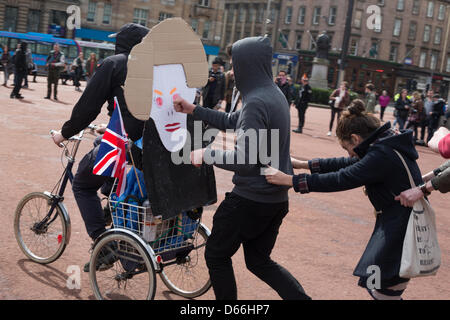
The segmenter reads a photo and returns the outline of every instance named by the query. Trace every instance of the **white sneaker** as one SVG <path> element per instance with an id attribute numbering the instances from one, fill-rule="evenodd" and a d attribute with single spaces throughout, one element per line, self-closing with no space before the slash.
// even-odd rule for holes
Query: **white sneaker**
<path id="1" fill-rule="evenodd" d="M 332 134 L 332 132 L 330 130 L 327 134 L 327 136 L 331 136 Z"/>

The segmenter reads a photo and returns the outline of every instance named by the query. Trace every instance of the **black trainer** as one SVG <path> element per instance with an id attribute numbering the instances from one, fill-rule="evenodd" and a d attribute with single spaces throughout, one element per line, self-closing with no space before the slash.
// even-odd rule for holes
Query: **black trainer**
<path id="1" fill-rule="evenodd" d="M 117 249 L 115 244 L 107 243 L 101 250 L 98 256 L 98 258 L 96 264 L 96 270 L 99 271 L 104 271 L 110 269 L 119 258 L 116 253 Z M 90 264 L 90 262 L 87 262 L 84 266 L 84 272 L 89 272 Z"/>

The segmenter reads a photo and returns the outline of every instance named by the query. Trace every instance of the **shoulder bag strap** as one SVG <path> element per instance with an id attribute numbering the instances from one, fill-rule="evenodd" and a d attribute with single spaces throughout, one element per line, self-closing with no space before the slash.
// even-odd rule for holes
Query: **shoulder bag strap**
<path id="1" fill-rule="evenodd" d="M 394 149 L 394 152 L 398 155 L 404 166 L 407 172 L 410 182 L 412 188 L 415 188 L 416 186 L 411 174 L 411 173 L 408 166 L 405 161 L 403 157 L 398 151 Z"/>

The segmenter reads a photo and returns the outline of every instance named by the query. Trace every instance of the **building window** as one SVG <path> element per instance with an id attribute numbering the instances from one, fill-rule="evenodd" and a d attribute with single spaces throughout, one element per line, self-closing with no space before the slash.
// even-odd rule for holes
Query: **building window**
<path id="1" fill-rule="evenodd" d="M 378 0 L 378 5 L 384 6 L 385 5 L 385 1 L 383 0 Z"/>
<path id="2" fill-rule="evenodd" d="M 427 53 L 425 52 L 421 52 L 419 62 L 419 67 L 424 68 L 426 63 L 427 57 Z"/>
<path id="3" fill-rule="evenodd" d="M 425 25 L 424 29 L 423 42 L 429 42 L 431 33 L 431 26 L 429 25 Z"/>
<path id="4" fill-rule="evenodd" d="M 330 7 L 328 21 L 329 25 L 335 25 L 336 23 L 337 11 L 337 7 Z"/>
<path id="5" fill-rule="evenodd" d="M 165 12 L 161 12 L 160 11 L 158 20 L 161 21 L 165 20 L 165 19 L 173 17 L 173 14 Z"/>
<path id="6" fill-rule="evenodd" d="M 210 38 L 209 37 L 211 22 L 209 21 L 205 21 L 203 27 L 202 38 L 206 39 Z"/>
<path id="7" fill-rule="evenodd" d="M 103 17 L 103 24 L 110 24 L 111 22 L 112 9 L 112 5 L 110 3 L 106 3 L 104 4 Z"/>
<path id="8" fill-rule="evenodd" d="M 397 45 L 391 45 L 391 47 L 389 55 L 389 61 L 393 62 L 397 62 L 398 49 Z"/>
<path id="9" fill-rule="evenodd" d="M 442 32 L 442 28 L 438 27 L 437 27 L 435 31 L 434 44 L 439 45 L 441 42 Z"/>
<path id="10" fill-rule="evenodd" d="M 306 8 L 307 7 L 300 7 L 299 9 L 298 24 L 305 24 Z"/>
<path id="11" fill-rule="evenodd" d="M 321 7 L 315 7 L 313 12 L 313 16 L 312 23 L 314 25 L 319 25 L 320 23 L 321 11 Z"/>
<path id="12" fill-rule="evenodd" d="M 356 10 L 355 14 L 354 23 L 354 27 L 357 28 L 361 28 L 362 20 L 362 15 L 363 11 L 359 10 Z"/>
<path id="13" fill-rule="evenodd" d="M 197 32 L 198 28 L 198 20 L 196 19 L 191 19 L 191 26 L 194 31 Z"/>
<path id="14" fill-rule="evenodd" d="M 16 31 L 17 23 L 17 19 L 18 9 L 19 8 L 15 7 L 6 6 L 5 10 L 5 14 L 4 29 L 5 30 L 12 32 L 14 32 Z"/>
<path id="15" fill-rule="evenodd" d="M 405 6 L 405 0 L 397 0 L 397 10 L 399 11 L 403 11 Z"/>
<path id="16" fill-rule="evenodd" d="M 446 72 L 449 72 L 450 74 L 450 56 L 448 56 L 447 59 Z"/>
<path id="17" fill-rule="evenodd" d="M 87 18 L 85 19 L 89 22 L 93 22 L 95 21 L 95 17 L 96 13 L 97 3 L 92 1 L 89 1 L 88 6 Z"/>
<path id="18" fill-rule="evenodd" d="M 420 0 L 413 0 L 412 14 L 417 15 L 421 14 L 420 13 L 420 4 L 421 4 Z"/>
<path id="19" fill-rule="evenodd" d="M 350 47 L 349 50 L 349 54 L 355 56 L 359 55 L 358 54 L 358 40 L 356 39 L 351 39 Z"/>
<path id="20" fill-rule="evenodd" d="M 209 7 L 209 2 L 211 1 L 207 0 L 199 0 L 198 3 L 199 5 L 205 7 Z"/>
<path id="21" fill-rule="evenodd" d="M 413 21 L 411 21 L 408 35 L 408 39 L 410 40 L 414 40 L 416 39 L 417 27 L 417 22 Z"/>
<path id="22" fill-rule="evenodd" d="M 292 7 L 286 7 L 285 24 L 290 24 L 292 20 Z"/>
<path id="23" fill-rule="evenodd" d="M 240 7 L 239 12 L 239 22 L 245 22 L 246 9 L 244 7 Z"/>
<path id="24" fill-rule="evenodd" d="M 27 31 L 28 32 L 39 32 L 40 22 L 40 12 L 41 11 L 37 10 L 30 9 L 28 12 Z"/>
<path id="25" fill-rule="evenodd" d="M 427 17 L 432 18 L 434 14 L 434 2 L 430 1 L 428 1 L 427 10 Z"/>
<path id="26" fill-rule="evenodd" d="M 249 11 L 249 15 L 250 21 L 255 21 L 256 19 L 256 9 L 254 7 L 250 7 Z"/>
<path id="27" fill-rule="evenodd" d="M 376 59 L 378 57 L 379 47 L 379 41 L 377 40 L 372 40 L 371 48 L 369 50 L 369 57 L 372 58 Z"/>
<path id="28" fill-rule="evenodd" d="M 258 10 L 258 15 L 257 22 L 263 22 L 265 14 L 265 11 L 263 6 L 260 6 Z"/>
<path id="29" fill-rule="evenodd" d="M 436 53 L 431 53 L 430 62 L 430 68 L 431 70 L 435 70 L 437 65 L 438 54 Z"/>
<path id="30" fill-rule="evenodd" d="M 135 8 L 134 11 L 133 19 L 133 23 L 139 24 L 143 26 L 145 26 L 147 25 L 148 15 L 148 10 L 144 9 Z"/>
<path id="31" fill-rule="evenodd" d="M 439 5 L 438 20 L 442 20 L 441 21 L 445 19 L 446 7 L 446 5 L 442 4 Z"/>
<path id="32" fill-rule="evenodd" d="M 285 31 L 280 32 L 279 37 L 279 41 L 281 44 L 283 49 L 284 48 L 288 48 L 289 30 Z"/>
<path id="33" fill-rule="evenodd" d="M 394 26 L 393 35 L 396 36 L 400 36 L 401 33 L 402 21 L 401 19 L 395 19 Z"/>
<path id="34" fill-rule="evenodd" d="M 298 34 L 297 35 L 295 46 L 296 51 L 297 50 L 300 50 L 301 48 L 302 38 L 302 34 L 300 33 Z"/>
<path id="35" fill-rule="evenodd" d="M 310 37 L 309 51 L 310 50 L 315 50 L 316 47 L 315 42 L 317 38 L 317 33 L 315 32 L 311 32 Z"/>

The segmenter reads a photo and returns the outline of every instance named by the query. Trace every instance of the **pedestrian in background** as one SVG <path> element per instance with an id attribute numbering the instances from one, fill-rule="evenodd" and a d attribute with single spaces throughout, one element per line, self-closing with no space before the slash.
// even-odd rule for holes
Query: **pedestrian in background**
<path id="1" fill-rule="evenodd" d="M 65 67 L 65 59 L 64 55 L 60 50 L 59 46 L 56 42 L 54 45 L 54 50 L 51 51 L 46 60 L 46 65 L 48 68 L 48 72 L 47 83 L 48 81 L 47 95 L 44 99 L 50 99 L 52 91 L 52 84 L 53 86 L 53 94 L 54 100 L 58 100 L 57 97 L 57 88 L 61 70 Z"/>
<path id="2" fill-rule="evenodd" d="M 329 98 L 330 102 L 329 102 L 331 109 L 331 118 L 329 126 L 329 131 L 327 135 L 330 136 L 332 135 L 332 131 L 334 120 L 337 114 L 337 123 L 342 111 L 345 110 L 350 103 L 349 85 L 347 81 L 343 81 L 340 86 L 340 88 L 333 91 Z"/>
<path id="3" fill-rule="evenodd" d="M 366 84 L 365 89 L 366 96 L 365 99 L 366 111 L 369 113 L 375 113 L 376 100 L 375 87 L 373 84 L 369 83 L 370 84 Z"/>
<path id="4" fill-rule="evenodd" d="M 280 71 L 279 71 L 278 75 L 275 80 L 275 82 L 282 92 L 286 98 L 286 99 L 288 102 L 289 105 L 291 100 L 290 88 L 287 77 L 287 75 L 286 71 L 282 70 Z"/>
<path id="5" fill-rule="evenodd" d="M 309 83 L 309 79 L 305 74 L 302 78 L 302 83 L 294 102 L 296 108 L 298 112 L 298 117 L 299 119 L 298 128 L 294 130 L 292 131 L 296 133 L 301 133 L 304 126 L 305 120 L 305 114 L 312 97 L 312 89 Z"/>
<path id="6" fill-rule="evenodd" d="M 80 51 L 79 56 L 75 59 L 74 60 L 72 64 L 72 68 L 74 73 L 74 82 L 75 90 L 81 93 L 80 84 L 81 86 L 80 81 L 82 77 L 84 72 L 85 64 L 84 55 L 82 51 Z"/>
<path id="7" fill-rule="evenodd" d="M 97 68 L 98 61 L 95 53 L 93 51 L 90 55 L 89 59 L 87 60 L 86 67 L 86 80 L 88 83 L 90 79 L 91 79 Z"/>
<path id="8" fill-rule="evenodd" d="M 420 140 L 425 141 L 425 130 L 429 131 L 428 132 L 427 134 L 427 138 L 426 142 L 430 140 L 432 136 L 430 133 L 430 129 L 431 117 L 430 113 L 432 113 L 434 91 L 432 90 L 428 90 L 426 94 L 426 96 L 424 100 L 424 109 L 425 115 L 424 119 L 421 124 L 421 136 Z"/>
<path id="9" fill-rule="evenodd" d="M 20 89 L 22 88 L 22 84 L 24 77 L 26 77 L 28 69 L 27 60 L 26 62 L 27 43 L 23 41 L 20 45 L 19 49 L 17 49 L 13 57 L 13 61 L 15 69 L 14 88 L 10 95 L 10 98 L 22 99 L 24 97 L 20 93 Z"/>
<path id="10" fill-rule="evenodd" d="M 390 102 L 391 99 L 386 90 L 384 90 L 383 89 L 382 94 L 379 98 L 380 110 L 380 120 L 383 121 L 385 111 Z"/>
<path id="11" fill-rule="evenodd" d="M 433 97 L 433 102 L 431 111 L 429 114 L 430 118 L 429 129 L 428 141 L 426 142 L 430 141 L 434 133 L 439 127 L 439 125 L 440 117 L 444 115 L 445 101 L 441 99 L 439 94 L 434 94 Z"/>
<path id="12" fill-rule="evenodd" d="M 408 92 L 405 88 L 401 92 L 399 99 L 396 101 L 395 108 L 397 112 L 397 114 L 396 119 L 400 130 L 404 129 L 408 116 L 411 105 L 411 100 L 407 98 Z"/>
<path id="13" fill-rule="evenodd" d="M 203 106 L 207 108 L 213 109 L 220 105 L 225 96 L 225 78 L 224 74 L 220 71 L 220 67 L 222 63 L 221 59 L 216 58 L 212 63 L 212 67 L 209 71 L 208 83 L 206 85 L 203 89 L 203 95 L 202 93 L 203 101 Z"/>
<path id="14" fill-rule="evenodd" d="M 3 48 L 3 52 L 1 58 L 1 64 L 3 67 L 4 77 L 4 81 L 3 86 L 7 87 L 7 81 L 9 80 L 9 76 L 11 72 L 13 67 L 12 64 L 12 60 L 8 50 L 8 46 L 6 44 Z"/>
<path id="15" fill-rule="evenodd" d="M 33 68 L 33 60 L 32 53 L 30 48 L 27 48 L 26 56 L 27 70 L 26 74 L 24 78 L 24 83 L 23 88 L 28 88 L 28 76 Z"/>
<path id="16" fill-rule="evenodd" d="M 412 102 L 407 122 L 406 129 L 408 129 L 413 128 L 414 134 L 414 141 L 418 143 L 418 127 L 420 127 L 425 118 L 424 104 L 421 96 L 419 92 L 415 91 L 412 95 Z"/>

